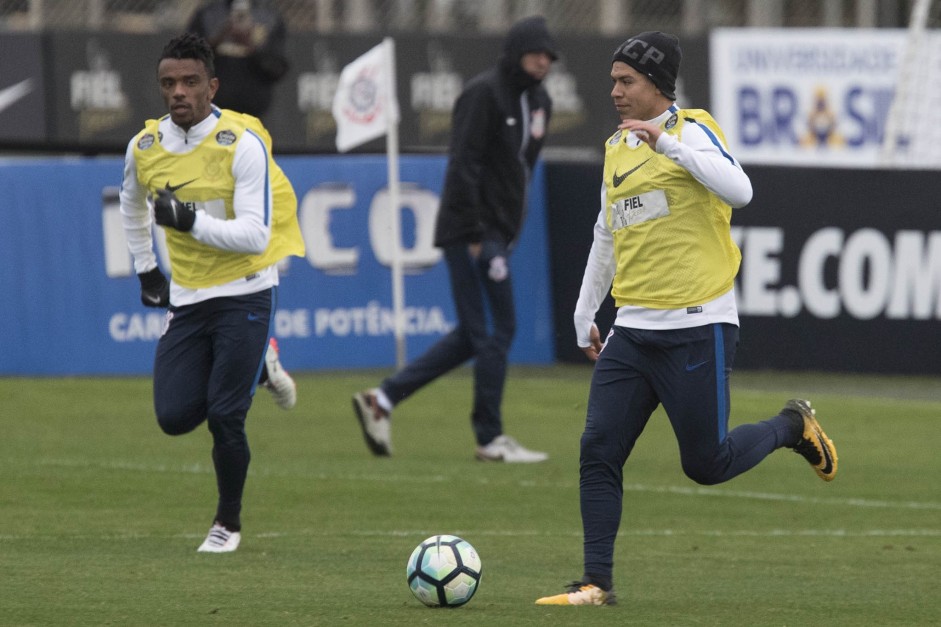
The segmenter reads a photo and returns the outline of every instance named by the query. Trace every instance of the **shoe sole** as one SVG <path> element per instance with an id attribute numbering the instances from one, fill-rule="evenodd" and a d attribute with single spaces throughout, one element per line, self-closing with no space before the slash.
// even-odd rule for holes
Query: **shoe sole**
<path id="1" fill-rule="evenodd" d="M 391 456 L 391 452 L 388 446 L 374 439 L 368 431 L 367 420 L 373 420 L 367 400 L 359 394 L 355 394 L 352 399 L 353 407 L 358 419 L 363 435 L 365 442 L 373 455 L 386 457 Z"/>

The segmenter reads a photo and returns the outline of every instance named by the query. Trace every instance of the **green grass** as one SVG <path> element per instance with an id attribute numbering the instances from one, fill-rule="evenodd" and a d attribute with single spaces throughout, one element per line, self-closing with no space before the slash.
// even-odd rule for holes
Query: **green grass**
<path id="1" fill-rule="evenodd" d="M 625 470 L 625 512 L 617 545 L 615 575 L 620 605 L 601 608 L 545 608 L 532 602 L 581 574 L 581 527 L 578 506 L 578 452 L 590 367 L 512 368 L 505 401 L 507 432 L 552 456 L 544 465 L 502 465 L 475 463 L 468 414 L 471 382 L 466 368 L 435 383 L 396 409 L 394 429 L 395 458 L 378 460 L 367 453 L 351 410 L 350 393 L 378 382 L 383 372 L 312 373 L 298 376 L 300 399 L 295 410 L 282 413 L 262 390 L 248 419 L 253 458 L 244 506 L 242 547 L 232 555 L 196 554 L 214 512 L 215 490 L 206 429 L 176 439 L 161 434 L 153 419 L 150 381 L 142 378 L 0 379 L 0 625 L 603 625 L 924 625 L 941 623 L 941 598 L 936 589 L 941 566 L 941 456 L 938 452 L 941 385 L 939 380 L 736 372 L 733 384 L 733 424 L 772 416 L 790 396 L 809 394 L 840 454 L 840 472 L 832 484 L 821 483 L 802 459 L 788 451 L 776 452 L 756 469 L 722 486 L 703 488 L 683 477 L 673 436 L 662 413 L 654 415 Z M 416 543 L 435 533 L 455 533 L 469 540 L 482 556 L 484 573 L 479 593 L 467 606 L 454 610 L 426 609 L 407 591 L 404 563 Z"/>

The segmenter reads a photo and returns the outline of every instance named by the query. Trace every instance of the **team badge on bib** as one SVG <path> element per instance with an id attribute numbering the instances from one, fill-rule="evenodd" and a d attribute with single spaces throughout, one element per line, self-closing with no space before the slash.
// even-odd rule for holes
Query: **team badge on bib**
<path id="1" fill-rule="evenodd" d="M 155 139 L 153 134 L 147 133 L 140 138 L 137 145 L 138 149 L 145 150 L 153 145 Z"/>
<path id="2" fill-rule="evenodd" d="M 229 130 L 222 130 L 216 134 L 216 140 L 218 144 L 225 146 L 231 145 L 235 142 L 236 138 L 235 134 Z"/>

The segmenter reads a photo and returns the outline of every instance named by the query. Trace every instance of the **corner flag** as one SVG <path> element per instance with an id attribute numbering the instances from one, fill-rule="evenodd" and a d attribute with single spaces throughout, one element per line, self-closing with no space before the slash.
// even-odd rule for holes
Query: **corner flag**
<path id="1" fill-rule="evenodd" d="M 394 70 L 394 43 L 389 37 L 382 42 L 349 64 L 342 70 L 332 107 L 337 129 L 336 143 L 338 151 L 345 152 L 357 146 L 387 134 L 392 126 L 399 123 L 399 110 L 395 91 Z"/>
<path id="2" fill-rule="evenodd" d="M 332 108 L 337 127 L 337 150 L 343 152 L 384 135 L 387 136 L 386 150 L 387 154 L 391 225 L 389 236 L 393 243 L 392 268 L 392 297 L 395 326 L 396 364 L 400 369 L 406 365 L 406 353 L 404 307 L 404 289 L 400 216 L 399 143 L 398 133 L 399 111 L 396 93 L 395 51 L 394 40 L 387 36 L 382 42 L 349 64 L 342 70 Z"/>

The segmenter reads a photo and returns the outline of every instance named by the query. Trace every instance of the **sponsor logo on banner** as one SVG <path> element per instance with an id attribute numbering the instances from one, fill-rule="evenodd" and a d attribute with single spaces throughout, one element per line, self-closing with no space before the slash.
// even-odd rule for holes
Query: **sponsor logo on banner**
<path id="1" fill-rule="evenodd" d="M 86 44 L 86 57 L 88 69 L 79 70 L 71 73 L 69 89 L 71 109 L 79 114 L 79 139 L 89 139 L 127 123 L 130 118 L 130 109 L 127 96 L 123 91 L 120 73 L 113 69 L 109 53 L 101 47 L 96 38 L 91 37 Z"/>
<path id="2" fill-rule="evenodd" d="M 876 167 L 905 43 L 905 31 L 821 29 L 716 29 L 711 39 L 712 113 L 722 126 L 731 151 L 742 163 L 813 166 Z"/>
<path id="3" fill-rule="evenodd" d="M 545 79 L 544 84 L 553 101 L 552 116 L 550 127 L 551 133 L 561 133 L 582 127 L 587 122 L 587 114 L 583 100 L 578 90 L 578 83 L 575 74 L 569 71 L 563 61 L 558 61 L 553 64 L 549 74 Z"/>
<path id="4" fill-rule="evenodd" d="M 0 89 L 0 113 L 11 107 L 19 101 L 26 97 L 34 88 L 34 81 L 31 77 Z"/>
<path id="5" fill-rule="evenodd" d="M 454 103 L 460 94 L 463 87 L 462 75 L 453 70 L 451 57 L 448 52 L 448 48 L 435 41 L 430 41 L 427 46 L 427 55 L 429 72 L 415 72 L 410 77 L 410 102 L 411 108 L 418 118 L 419 144 L 435 144 L 446 145 L 451 126 L 451 114 Z"/>
<path id="6" fill-rule="evenodd" d="M 336 125 L 332 112 L 332 104 L 339 80 L 338 64 L 335 53 L 322 40 L 313 44 L 313 56 L 315 67 L 314 72 L 302 72 L 297 79 L 297 109 L 305 118 L 306 139 L 310 143 L 317 143 L 328 139 L 332 140 L 336 132 Z"/>
<path id="7" fill-rule="evenodd" d="M 732 236 L 743 252 L 742 264 L 736 287 L 739 310 L 742 315 L 793 318 L 805 312 L 818 319 L 832 319 L 845 314 L 860 321 L 881 318 L 892 320 L 941 320 L 941 231 L 901 230 L 891 233 L 872 228 L 849 229 L 838 227 L 825 227 L 811 233 L 802 241 L 787 240 L 785 229 L 779 227 L 753 226 L 749 227 L 732 227 Z M 796 268 L 785 267 L 784 258 L 796 261 Z M 797 277 L 793 284 L 783 279 L 784 275 Z"/>

